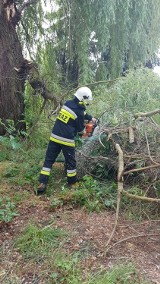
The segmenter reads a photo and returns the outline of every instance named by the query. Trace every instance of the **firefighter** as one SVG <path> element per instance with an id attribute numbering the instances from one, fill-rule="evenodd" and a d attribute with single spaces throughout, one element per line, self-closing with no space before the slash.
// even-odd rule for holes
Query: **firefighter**
<path id="1" fill-rule="evenodd" d="M 62 151 L 65 159 L 66 168 L 67 172 L 67 182 L 69 187 L 73 187 L 77 182 L 76 168 L 75 149 L 75 143 L 74 139 L 77 134 L 83 132 L 85 127 L 84 122 L 86 120 L 95 122 L 96 119 L 86 113 L 86 105 L 88 105 L 90 100 L 92 100 L 92 94 L 91 90 L 87 87 L 81 87 L 75 92 L 73 100 L 67 100 L 64 104 L 59 112 L 54 125 L 52 131 L 47 149 L 44 163 L 40 174 L 39 181 L 40 183 L 37 189 L 37 194 L 42 194 L 45 192 L 50 174 L 52 166 L 60 152 Z"/>

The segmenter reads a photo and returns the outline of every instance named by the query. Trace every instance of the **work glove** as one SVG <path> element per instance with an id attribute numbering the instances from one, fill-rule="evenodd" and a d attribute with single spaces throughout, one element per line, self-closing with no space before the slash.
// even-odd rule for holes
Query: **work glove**
<path id="1" fill-rule="evenodd" d="M 79 137 L 82 137 L 85 133 L 86 132 L 84 128 L 84 130 L 80 132 L 78 132 Z"/>
<path id="2" fill-rule="evenodd" d="M 97 120 L 97 119 L 93 117 L 91 121 L 94 123 L 92 124 L 96 124 Z"/>

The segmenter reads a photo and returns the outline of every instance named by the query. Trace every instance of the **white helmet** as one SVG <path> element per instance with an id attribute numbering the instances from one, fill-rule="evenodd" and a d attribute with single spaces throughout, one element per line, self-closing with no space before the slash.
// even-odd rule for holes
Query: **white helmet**
<path id="1" fill-rule="evenodd" d="M 79 101 L 83 101 L 85 100 L 87 101 L 90 100 L 88 101 L 92 100 L 92 94 L 91 90 L 87 87 L 82 87 L 78 89 L 74 95 Z"/>

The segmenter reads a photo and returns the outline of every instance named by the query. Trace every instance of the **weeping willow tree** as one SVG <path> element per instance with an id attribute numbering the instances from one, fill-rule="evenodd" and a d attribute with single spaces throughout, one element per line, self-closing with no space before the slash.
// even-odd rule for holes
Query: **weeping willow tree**
<path id="1" fill-rule="evenodd" d="M 54 29 L 54 43 L 52 43 L 52 48 L 56 55 L 56 62 L 63 79 L 63 83 L 73 83 L 81 84 L 95 80 L 110 79 L 115 78 L 122 74 L 123 70 L 138 66 L 144 65 L 147 61 L 151 59 L 154 54 L 158 49 L 160 44 L 160 31 L 159 27 L 160 5 L 160 0 L 149 0 L 140 1 L 132 0 L 106 0 L 96 1 L 92 0 L 82 1 L 57 1 L 56 2 L 60 9 L 53 13 L 48 13 L 48 18 L 52 19 L 52 26 Z"/>
<path id="2" fill-rule="evenodd" d="M 47 0 L 0 0 L 0 117 L 4 124 L 7 119 L 12 119 L 15 123 L 18 129 L 23 125 L 19 122 L 23 120 L 24 108 L 24 95 L 25 83 L 27 79 L 34 90 L 38 91 L 42 95 L 44 99 L 52 99 L 50 93 L 53 89 L 56 93 L 61 88 L 72 88 L 80 84 L 84 84 L 103 79 L 118 77 L 122 72 L 124 62 L 129 68 L 146 63 L 158 49 L 160 45 L 160 31 L 159 27 L 160 7 L 160 0 L 145 0 L 141 1 L 131 0 L 89 0 L 83 1 L 57 0 L 53 1 Z M 25 60 L 27 52 L 29 53 L 32 63 Z M 1 126 L 0 134 L 5 130 Z M 49 91 L 47 88 L 45 83 L 49 84 Z"/>

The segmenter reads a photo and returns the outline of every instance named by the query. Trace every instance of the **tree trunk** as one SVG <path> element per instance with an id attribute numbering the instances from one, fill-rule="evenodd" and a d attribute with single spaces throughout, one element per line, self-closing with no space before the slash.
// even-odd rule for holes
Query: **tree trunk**
<path id="1" fill-rule="evenodd" d="M 0 0 L 0 117 L 3 123 L 6 124 L 8 119 L 14 121 L 16 129 L 20 129 L 24 126 L 23 122 L 19 122 L 23 118 L 24 110 L 24 101 L 23 94 L 24 88 L 25 78 L 20 78 L 14 68 L 20 66 L 23 61 L 22 48 L 16 32 L 15 22 L 13 20 L 16 12 L 15 9 L 14 1 Z M 0 135 L 2 135 L 6 132 L 5 128 L 1 123 L 0 128 Z"/>

